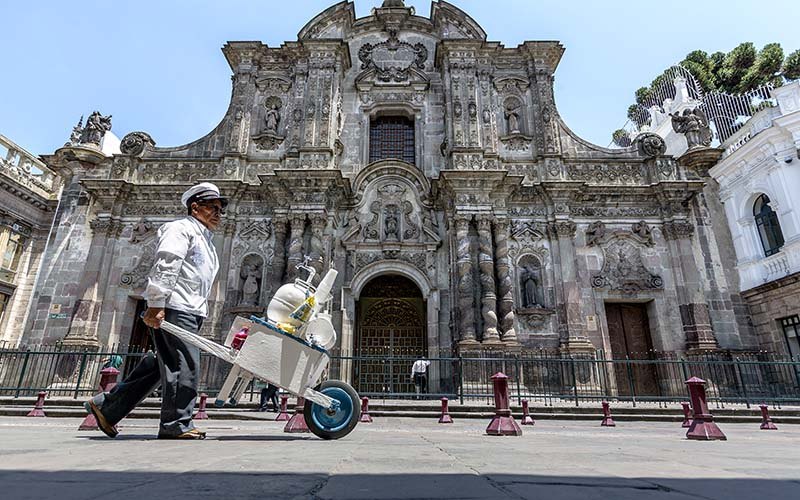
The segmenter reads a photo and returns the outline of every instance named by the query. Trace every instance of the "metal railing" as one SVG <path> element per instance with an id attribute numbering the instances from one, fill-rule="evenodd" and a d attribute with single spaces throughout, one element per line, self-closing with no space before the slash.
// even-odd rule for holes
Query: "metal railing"
<path id="1" fill-rule="evenodd" d="M 385 399 L 438 398 L 444 396 L 466 402 L 492 403 L 492 376 L 500 371 L 509 377 L 509 389 L 511 400 L 519 405 L 524 398 L 537 405 L 578 405 L 605 399 L 631 402 L 672 403 L 687 400 L 686 380 L 694 375 L 705 380 L 709 402 L 720 406 L 731 403 L 748 404 L 766 402 L 773 404 L 800 403 L 800 359 L 782 358 L 761 353 L 745 354 L 719 353 L 689 357 L 672 353 L 648 353 L 640 359 L 607 359 L 601 350 L 594 355 L 581 358 L 564 358 L 545 352 L 532 351 L 513 356 L 496 353 L 477 353 L 467 356 L 441 356 L 429 358 L 428 379 L 422 394 L 418 395 L 411 376 L 411 366 L 417 358 L 413 356 L 362 355 L 350 356 L 332 352 L 329 377 L 350 381 L 361 395 Z M 52 396 L 80 398 L 96 393 L 101 368 L 114 356 L 122 356 L 121 376 L 129 374 L 144 353 L 138 352 L 81 352 L 64 350 L 62 346 L 0 350 L 0 396 L 29 397 L 44 389 Z M 201 352 L 201 375 L 199 389 L 213 396 L 220 388 L 229 369 L 228 363 Z M 256 400 L 262 384 L 256 383 L 247 390 L 245 399 Z"/>

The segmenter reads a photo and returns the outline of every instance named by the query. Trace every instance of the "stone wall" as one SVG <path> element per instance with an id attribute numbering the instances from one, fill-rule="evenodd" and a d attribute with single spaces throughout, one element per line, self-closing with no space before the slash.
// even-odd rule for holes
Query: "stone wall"
<path id="1" fill-rule="evenodd" d="M 788 276 L 748 290 L 741 294 L 749 307 L 760 348 L 769 352 L 789 355 L 788 349 L 780 323 L 779 319 L 800 314 L 800 272 Z"/>

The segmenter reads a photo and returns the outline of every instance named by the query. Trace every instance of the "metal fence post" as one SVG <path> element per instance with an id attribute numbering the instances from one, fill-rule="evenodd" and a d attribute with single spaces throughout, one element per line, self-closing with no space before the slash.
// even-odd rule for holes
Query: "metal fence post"
<path id="1" fill-rule="evenodd" d="M 631 362 L 630 358 L 626 355 L 626 371 L 627 369 L 629 388 L 631 393 L 632 403 L 633 407 L 636 407 L 636 398 L 634 378 L 633 371 L 631 366 Z"/>
<path id="2" fill-rule="evenodd" d="M 74 393 L 74 399 L 77 399 L 79 395 L 80 386 L 85 369 L 87 357 L 87 350 L 83 352 L 79 369 L 77 381 Z"/>
<path id="3" fill-rule="evenodd" d="M 515 358 L 516 378 L 517 392 L 518 400 L 518 404 L 522 405 L 521 400 L 522 402 L 521 387 L 520 382 L 522 377 L 520 367 L 519 357 Z"/>
<path id="4" fill-rule="evenodd" d="M 571 368 L 572 379 L 573 385 L 573 389 L 576 407 L 580 406 L 579 405 L 579 400 L 577 382 L 575 363 L 574 359 L 570 357 L 569 360 Z"/>
<path id="5" fill-rule="evenodd" d="M 18 380 L 16 393 L 15 394 L 15 398 L 18 398 L 21 390 L 30 355 L 30 350 L 26 349 L 24 360 L 20 375 Z"/>
<path id="6" fill-rule="evenodd" d="M 742 391 L 745 401 L 746 406 L 749 410 L 750 405 L 746 387 L 746 384 L 741 372 L 741 369 L 738 358 L 734 359 L 737 376 L 740 384 L 742 388 Z"/>
<path id="7" fill-rule="evenodd" d="M 458 392 L 460 396 L 460 404 L 463 405 L 464 403 L 464 391 L 463 368 L 463 359 L 460 353 L 457 360 L 458 364 L 458 375 L 459 385 Z"/>

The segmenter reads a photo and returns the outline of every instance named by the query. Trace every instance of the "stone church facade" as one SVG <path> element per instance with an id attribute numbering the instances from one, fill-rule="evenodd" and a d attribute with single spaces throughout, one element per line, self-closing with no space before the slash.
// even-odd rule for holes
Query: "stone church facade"
<path id="1" fill-rule="evenodd" d="M 331 309 L 339 335 L 337 350 L 346 355 L 374 353 L 432 356 L 474 350 L 549 349 L 568 355 L 593 355 L 599 348 L 616 357 L 659 351 L 755 348 L 751 328 L 728 287 L 717 240 L 708 222 L 701 176 L 665 153 L 664 141 L 653 134 L 642 134 L 629 149 L 604 149 L 579 138 L 563 121 L 553 99 L 553 76 L 565 49 L 556 41 L 528 41 L 514 48 L 493 41 L 471 17 L 446 1 L 433 1 L 429 19 L 418 16 L 401 1 L 386 1 L 368 16 L 356 19 L 352 2 L 341 2 L 320 13 L 301 29 L 296 40 L 271 48 L 259 42 L 230 42 L 222 48 L 233 72 L 232 100 L 224 118 L 210 134 L 184 146 L 162 148 L 144 131 L 124 135 L 119 154 L 106 155 L 90 143 L 71 143 L 46 158 L 49 167 L 61 175 L 65 187 L 24 341 L 28 343 L 54 342 L 90 347 L 147 342 L 134 320 L 153 256 L 157 226 L 184 214 L 179 194 L 196 181 L 214 181 L 232 201 L 215 241 L 222 262 L 203 333 L 219 339 L 236 315 L 263 314 L 270 297 L 306 257 L 319 272 L 333 265 L 340 272 Z M 70 314 L 52 317 L 53 308 Z"/>

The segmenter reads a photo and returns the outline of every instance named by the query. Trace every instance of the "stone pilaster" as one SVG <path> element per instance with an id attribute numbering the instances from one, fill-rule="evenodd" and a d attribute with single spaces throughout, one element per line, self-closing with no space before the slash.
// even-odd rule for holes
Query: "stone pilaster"
<path id="1" fill-rule="evenodd" d="M 671 221 L 663 224 L 662 231 L 665 238 L 669 243 L 670 250 L 677 258 L 683 278 L 682 284 L 677 290 L 680 313 L 687 345 L 687 350 L 692 351 L 712 350 L 718 348 L 711 323 L 709 307 L 704 298 L 699 277 L 700 270 L 697 265 L 694 257 L 691 239 L 694 233 L 694 226 L 688 221 Z"/>
<path id="2" fill-rule="evenodd" d="M 478 345 L 474 324 L 473 271 L 473 264 L 470 253 L 469 227 L 470 219 L 464 215 L 455 217 L 456 231 L 457 257 L 459 329 L 461 347 L 473 347 Z"/>
<path id="3" fill-rule="evenodd" d="M 497 296 L 494 275 L 494 267 L 493 246 L 491 228 L 491 219 L 482 217 L 477 220 L 479 248 L 478 263 L 480 273 L 481 291 L 481 312 L 484 326 L 483 339 L 483 344 L 500 344 L 500 337 L 497 328 L 498 321 L 496 309 Z"/>
<path id="4" fill-rule="evenodd" d="M 562 302 L 565 309 L 565 319 L 568 331 L 562 334 L 561 343 L 562 351 L 569 354 L 585 354 L 594 351 L 594 347 L 584 334 L 584 323 L 581 311 L 581 288 L 577 281 L 576 258 L 574 243 L 576 224 L 570 220 L 563 220 L 550 224 L 550 235 L 556 238 L 560 257 L 560 266 L 563 295 Z"/>
<path id="5" fill-rule="evenodd" d="M 314 286 L 319 283 L 324 266 L 325 257 L 324 252 L 323 234 L 327 221 L 323 214 L 313 214 L 311 218 L 310 258 L 311 258 L 310 264 L 316 271 L 316 275 L 313 281 Z"/>
<path id="6" fill-rule="evenodd" d="M 289 282 L 294 280 L 297 276 L 297 271 L 296 266 L 303 262 L 303 235 L 305 230 L 306 218 L 305 214 L 293 214 L 290 218 L 290 241 L 288 250 L 288 254 L 286 274 L 286 281 Z"/>
<path id="7" fill-rule="evenodd" d="M 498 220 L 494 223 L 495 269 L 498 282 L 498 311 L 501 339 L 504 343 L 517 344 L 517 336 L 514 326 L 515 316 L 513 308 L 514 303 L 513 294 L 513 281 L 510 271 L 510 264 L 508 254 L 508 222 L 504 220 Z"/>
<path id="8" fill-rule="evenodd" d="M 274 247 L 274 253 L 270 278 L 270 284 L 273 293 L 283 284 L 282 282 L 285 271 L 286 261 L 286 251 L 285 246 L 287 230 L 287 218 L 284 216 L 277 216 L 272 219 L 273 225 L 273 231 L 275 236 Z"/>

